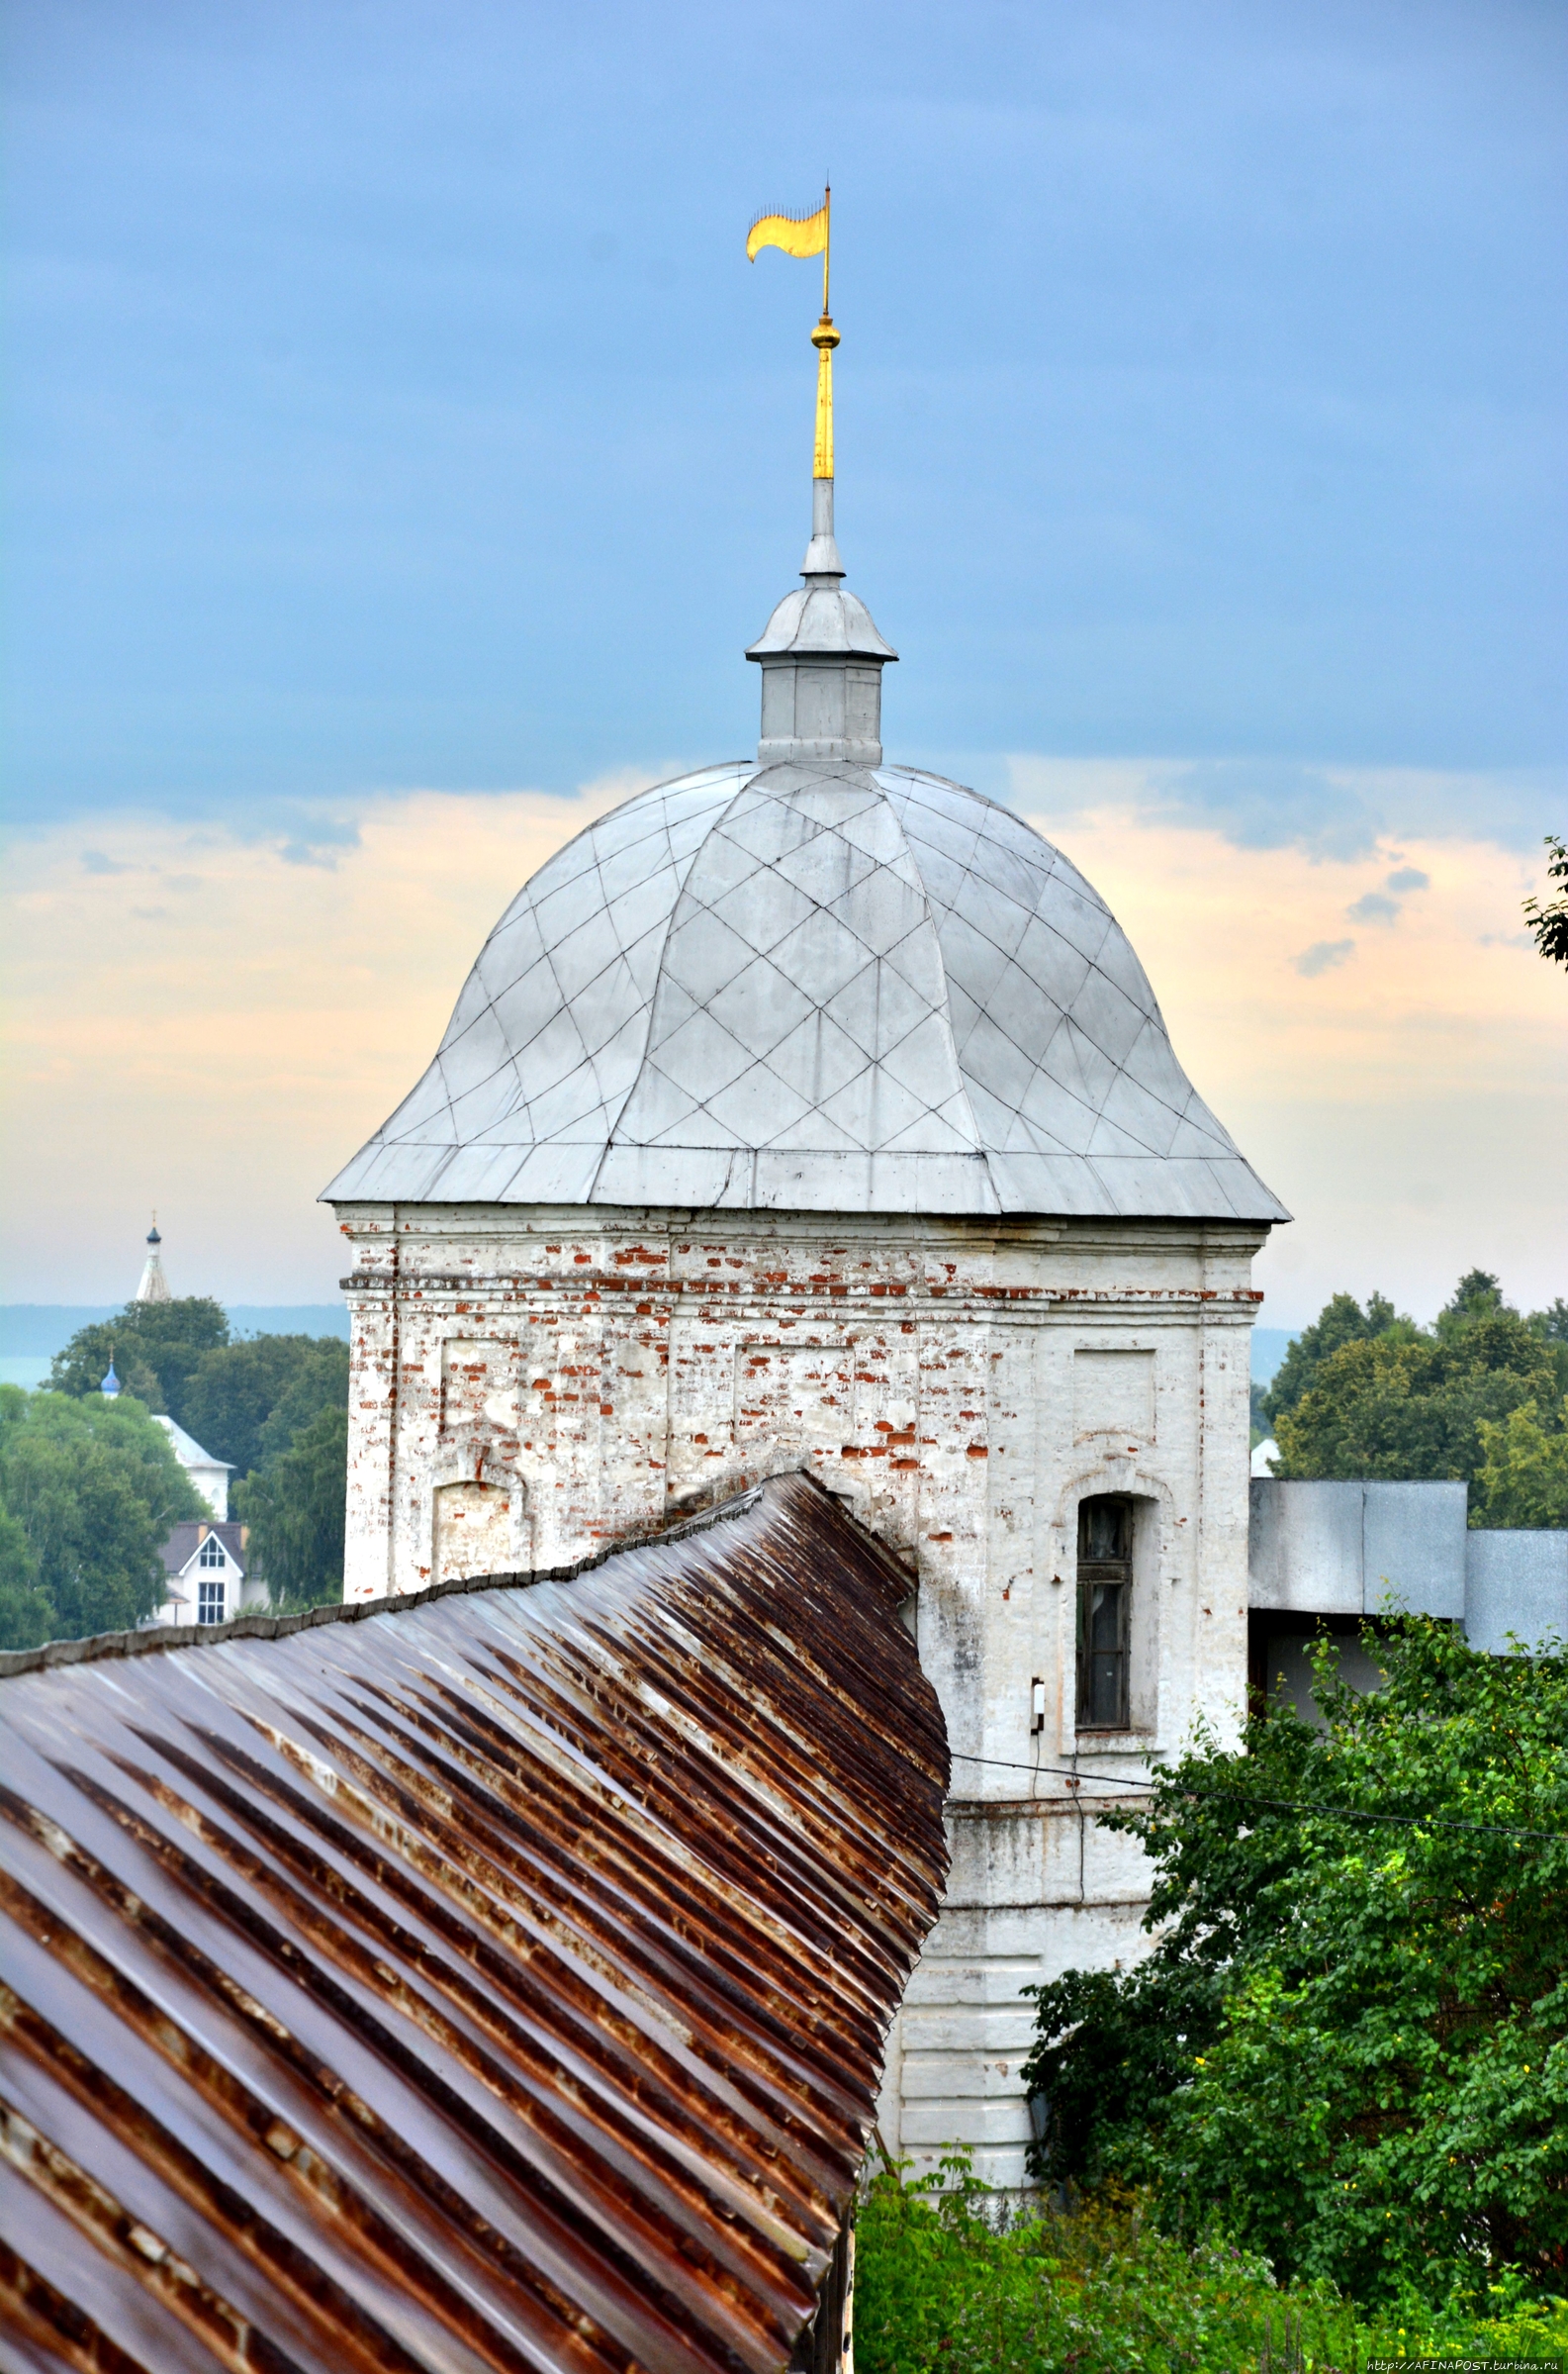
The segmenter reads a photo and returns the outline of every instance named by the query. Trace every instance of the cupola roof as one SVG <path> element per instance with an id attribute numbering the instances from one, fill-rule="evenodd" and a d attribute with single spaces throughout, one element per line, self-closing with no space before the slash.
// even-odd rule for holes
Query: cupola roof
<path id="1" fill-rule="evenodd" d="M 1065 857 L 1009 810 L 961 786 L 909 768 L 733 762 L 647 791 L 587 828 L 523 887 L 479 954 L 436 1057 L 413 1092 L 325 1191 L 330 1201 L 526 1202 L 1277 1220 L 1288 1217 L 1184 1076 L 1143 967 L 1103 901 Z"/>
<path id="2" fill-rule="evenodd" d="M 831 358 L 839 339 L 823 302 L 812 529 L 801 577 L 747 654 L 763 672 L 759 756 L 691 774 L 640 795 L 587 828 L 524 886 L 481 950 L 434 1060 L 409 1097 L 323 1192 L 331 1202 L 528 1203 L 1279 1221 L 1288 1217 L 1184 1076 L 1139 960 L 1102 900 L 1064 856 L 1009 810 L 957 783 L 881 760 L 880 676 L 896 655 L 844 583 L 834 524 Z"/>

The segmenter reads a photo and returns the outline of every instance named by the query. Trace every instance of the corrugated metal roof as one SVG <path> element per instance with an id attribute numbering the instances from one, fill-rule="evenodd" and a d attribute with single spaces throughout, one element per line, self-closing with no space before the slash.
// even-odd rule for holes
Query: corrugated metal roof
<path id="1" fill-rule="evenodd" d="M 941 1714 L 896 1612 L 907 1577 L 816 1485 L 780 1477 L 696 1529 L 617 1553 L 574 1580 L 442 1591 L 293 1625 L 238 1624 L 197 1645 L 7 1660 L 0 1708 L 0 2350 L 6 2365 L 171 2369 L 779 2369 L 814 2305 L 868 2137 L 886 2027 L 939 1903 L 947 1759 Z"/>

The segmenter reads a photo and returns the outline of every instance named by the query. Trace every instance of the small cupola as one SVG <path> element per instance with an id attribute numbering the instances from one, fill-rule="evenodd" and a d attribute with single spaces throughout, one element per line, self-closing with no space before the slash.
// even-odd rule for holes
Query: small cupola
<path id="1" fill-rule="evenodd" d="M 828 312 L 825 284 L 823 313 L 811 335 L 819 357 L 812 499 L 812 531 L 802 566 L 802 586 L 781 600 L 762 633 L 745 654 L 763 669 L 759 763 L 839 761 L 872 769 L 881 764 L 880 678 L 882 667 L 898 656 L 879 633 L 863 602 L 843 589 L 844 570 L 835 537 L 832 355 L 842 338 Z"/>

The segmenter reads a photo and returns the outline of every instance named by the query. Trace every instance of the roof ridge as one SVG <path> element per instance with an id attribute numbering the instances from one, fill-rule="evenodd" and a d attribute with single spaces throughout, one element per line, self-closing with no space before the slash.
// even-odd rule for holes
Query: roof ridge
<path id="1" fill-rule="evenodd" d="M 572 1564 L 544 1569 L 508 1570 L 431 1584 L 417 1591 L 386 1594 L 374 1599 L 332 1602 L 287 1615 L 243 1614 L 225 1623 L 157 1626 L 49 1642 L 31 1650 L 0 1652 L 0 1681 L 40 1670 L 187 1648 L 215 1646 L 234 1639 L 282 1639 L 324 1625 L 358 1621 L 370 1616 L 410 1612 L 446 1597 L 571 1581 L 626 1553 L 674 1543 L 749 1513 L 774 1478 L 770 1476 L 711 1509 L 695 1512 L 670 1525 L 616 1541 Z"/>

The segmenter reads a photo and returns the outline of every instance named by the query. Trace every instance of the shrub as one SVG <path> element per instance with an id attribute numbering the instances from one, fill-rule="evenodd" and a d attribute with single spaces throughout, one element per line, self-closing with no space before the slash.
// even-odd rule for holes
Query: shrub
<path id="1" fill-rule="evenodd" d="M 1066 2210 L 1042 2199 L 1008 2210 L 975 2179 L 967 2155 L 957 2154 L 931 2180 L 912 2181 L 906 2167 L 883 2167 L 871 2184 L 857 2220 L 855 2337 L 858 2374 L 1246 2374 L 1263 2364 L 1300 2367 L 1302 2374 L 1361 2374 L 1371 2356 L 1539 2357 L 1568 2350 L 1568 2307 L 1524 2302 L 1517 2277 L 1499 2282 L 1478 2314 L 1465 2302 L 1432 2306 L 1409 2298 L 1372 2317 L 1357 2311 L 1325 2282 L 1279 2289 L 1265 2259 L 1228 2242 L 1216 2229 L 1186 2239 L 1163 2232 L 1144 2197 L 1109 2189 Z"/>

